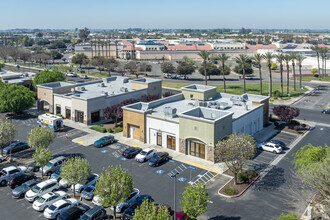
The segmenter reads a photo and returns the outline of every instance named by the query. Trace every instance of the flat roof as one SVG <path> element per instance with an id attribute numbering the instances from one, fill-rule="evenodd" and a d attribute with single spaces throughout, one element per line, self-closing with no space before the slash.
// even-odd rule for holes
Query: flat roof
<path id="1" fill-rule="evenodd" d="M 53 82 L 44 84 L 38 85 L 38 87 L 53 88 L 59 88 L 69 86 L 75 85 L 74 84 L 61 81 L 62 82 Z"/>
<path id="2" fill-rule="evenodd" d="M 199 118 L 209 119 L 222 117 L 231 112 L 233 119 L 239 118 L 243 115 L 260 107 L 260 105 L 253 104 L 253 102 L 259 102 L 263 100 L 268 99 L 268 97 L 248 94 L 241 95 L 234 95 L 222 93 L 217 93 L 216 97 L 206 101 L 192 100 L 184 98 L 183 94 L 179 94 L 175 95 L 148 103 L 141 102 L 133 104 L 123 107 L 124 108 L 142 112 L 150 111 L 152 115 L 157 117 L 164 118 L 168 117 L 170 109 L 175 109 L 171 117 L 170 118 L 177 121 L 179 120 L 179 115 L 188 116 Z M 201 106 L 200 110 L 189 111 L 197 108 Z M 211 118 L 211 113 L 215 114 Z"/>
<path id="3" fill-rule="evenodd" d="M 212 90 L 216 89 L 216 87 L 212 86 L 208 86 L 196 84 L 191 84 L 193 85 L 190 85 L 180 88 L 184 90 L 201 91 L 200 92 Z"/>

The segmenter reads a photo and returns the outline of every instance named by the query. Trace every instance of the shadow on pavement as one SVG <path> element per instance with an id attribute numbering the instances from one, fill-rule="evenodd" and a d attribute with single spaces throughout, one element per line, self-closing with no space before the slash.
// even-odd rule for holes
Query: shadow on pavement
<path id="1" fill-rule="evenodd" d="M 253 190 L 260 191 L 270 191 L 277 190 L 280 186 L 286 182 L 285 178 L 284 177 L 284 169 L 275 166 L 271 168 L 271 170 L 266 174 L 265 178 L 264 176 L 261 180 L 256 181 L 255 186 L 254 184 Z"/>
<path id="2" fill-rule="evenodd" d="M 239 220 L 242 218 L 238 216 L 217 216 L 209 218 L 209 220 Z"/>

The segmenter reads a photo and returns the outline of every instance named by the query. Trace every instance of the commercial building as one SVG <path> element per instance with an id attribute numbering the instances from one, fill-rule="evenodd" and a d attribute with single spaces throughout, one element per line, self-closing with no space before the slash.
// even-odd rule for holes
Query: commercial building
<path id="1" fill-rule="evenodd" d="M 0 81 L 4 82 L 2 83 L 14 84 L 23 85 L 29 88 L 32 88 L 32 81 L 34 77 L 35 73 L 29 72 L 24 73 L 10 72 L 11 71 L 1 72 L 0 70 Z"/>
<path id="2" fill-rule="evenodd" d="M 142 78 L 134 80 L 129 80 L 129 78 L 116 76 L 117 77 L 109 77 L 102 80 L 88 82 L 76 84 L 72 84 L 64 82 L 56 82 L 39 85 L 37 86 L 38 106 L 38 110 L 44 110 L 45 105 L 49 105 L 49 111 L 55 114 L 61 114 L 64 118 L 83 123 L 88 125 L 100 121 L 104 120 L 103 111 L 106 107 L 112 106 L 120 103 L 128 99 L 139 99 L 144 95 L 156 95 L 160 97 L 162 96 L 161 80 L 146 78 Z"/>
<path id="3" fill-rule="evenodd" d="M 181 88 L 182 93 L 148 103 L 141 102 L 129 105 L 123 107 L 123 136 L 136 139 L 144 143 L 154 144 L 180 152 L 184 154 L 190 155 L 205 159 L 214 162 L 215 158 L 214 150 L 217 142 L 233 133 L 243 133 L 252 135 L 261 130 L 268 121 L 268 115 L 269 97 L 257 95 L 247 94 L 241 96 L 215 92 L 217 87 L 197 85 L 191 85 Z"/>

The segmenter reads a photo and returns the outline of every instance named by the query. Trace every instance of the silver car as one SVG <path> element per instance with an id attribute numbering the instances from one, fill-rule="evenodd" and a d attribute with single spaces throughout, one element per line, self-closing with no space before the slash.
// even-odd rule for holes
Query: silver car
<path id="1" fill-rule="evenodd" d="M 42 167 L 44 168 L 39 171 L 44 173 L 42 174 L 49 176 L 54 172 L 59 169 L 66 158 L 64 156 L 61 156 L 57 157 L 49 161 L 46 165 L 46 166 Z"/>

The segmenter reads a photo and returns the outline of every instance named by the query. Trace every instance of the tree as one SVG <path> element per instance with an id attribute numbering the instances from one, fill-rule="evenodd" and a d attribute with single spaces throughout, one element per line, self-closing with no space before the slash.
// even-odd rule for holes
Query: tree
<path id="1" fill-rule="evenodd" d="M 172 74 L 175 73 L 176 69 L 172 63 L 170 62 L 165 62 L 161 64 L 161 71 L 164 73 L 168 73 Z"/>
<path id="2" fill-rule="evenodd" d="M 269 96 L 272 97 L 272 70 L 271 68 L 272 60 L 274 57 L 273 53 L 269 52 L 268 52 L 264 54 L 264 58 L 266 61 L 266 65 L 268 66 L 269 72 Z"/>
<path id="3" fill-rule="evenodd" d="M 313 68 L 309 71 L 315 75 L 317 72 L 318 74 L 318 72 L 317 68 Z"/>
<path id="4" fill-rule="evenodd" d="M 178 67 L 177 65 L 176 73 L 180 75 L 183 75 L 185 79 L 188 76 L 186 75 L 190 75 L 196 70 L 196 66 L 194 61 L 185 56 L 184 58 L 183 56 L 183 61 L 179 62 Z"/>
<path id="5" fill-rule="evenodd" d="M 130 74 L 135 75 L 138 79 L 138 76 L 142 73 L 138 72 L 138 68 L 136 63 L 135 61 L 131 61 L 129 62 L 126 64 L 125 64 L 124 68 L 128 70 L 129 73 L 130 71 Z"/>
<path id="6" fill-rule="evenodd" d="M 29 108 L 32 107 L 35 102 L 35 96 L 34 92 L 30 90 L 26 87 L 22 85 L 10 84 L 3 84 L 1 85 L 0 86 L 0 112 L 19 112 Z"/>
<path id="7" fill-rule="evenodd" d="M 260 85 L 260 95 L 262 95 L 262 76 L 261 67 L 261 63 L 263 59 L 263 55 L 256 53 L 258 54 L 256 54 L 251 58 L 258 67 L 259 71 Z"/>
<path id="8" fill-rule="evenodd" d="M 83 64 L 85 59 L 89 59 L 88 58 L 84 53 L 80 53 L 76 54 L 76 55 L 72 57 L 72 63 L 79 65 L 79 67 L 80 69 Z"/>
<path id="9" fill-rule="evenodd" d="M 75 198 L 75 184 L 84 184 L 89 176 L 91 175 L 91 167 L 89 163 L 85 158 L 79 157 L 73 157 L 66 160 L 61 167 L 61 171 L 60 175 L 62 179 L 65 179 L 68 183 L 69 185 L 73 185 L 73 190 L 74 196 Z"/>
<path id="10" fill-rule="evenodd" d="M 130 42 L 132 45 L 132 49 L 133 47 L 132 52 L 132 58 L 130 58 L 134 60 L 136 58 L 135 55 L 135 51 L 136 53 L 135 48 L 136 42 L 137 41 L 133 40 Z"/>
<path id="11" fill-rule="evenodd" d="M 37 45 L 44 46 L 45 45 L 49 45 L 51 43 L 48 39 L 45 39 L 37 41 Z"/>
<path id="12" fill-rule="evenodd" d="M 53 40 L 55 41 L 51 41 L 49 48 L 52 49 L 66 49 L 67 47 L 64 41 L 62 40 Z"/>
<path id="13" fill-rule="evenodd" d="M 31 53 L 29 51 L 21 49 L 20 52 L 20 58 L 23 62 L 25 65 L 26 61 L 28 61 L 31 57 Z"/>
<path id="14" fill-rule="evenodd" d="M 35 161 L 37 165 L 41 167 L 41 172 L 43 178 L 43 167 L 49 162 L 52 157 L 53 151 L 52 153 L 49 149 L 49 147 L 37 147 L 35 152 L 32 156 L 34 161 Z"/>
<path id="15" fill-rule="evenodd" d="M 9 48 L 4 46 L 0 46 L 0 56 L 4 61 L 5 64 L 9 56 Z"/>
<path id="16" fill-rule="evenodd" d="M 289 55 L 291 60 L 293 73 L 294 83 L 294 91 L 296 91 L 296 83 L 295 70 L 295 66 L 296 54 L 294 53 L 290 53 Z"/>
<path id="17" fill-rule="evenodd" d="M 277 64 L 273 62 L 271 65 L 271 69 L 274 70 L 276 70 L 278 68 Z"/>
<path id="18" fill-rule="evenodd" d="M 47 147 L 51 146 L 50 145 L 54 140 L 56 136 L 54 131 L 51 128 L 47 127 L 36 127 L 32 129 L 31 129 L 28 135 L 28 137 L 27 141 L 28 145 L 35 148 Z"/>
<path id="19" fill-rule="evenodd" d="M 133 220 L 171 220 L 172 218 L 167 208 L 168 207 L 166 207 L 162 205 L 158 205 L 158 208 L 155 203 L 150 201 L 146 199 L 146 200 L 143 201 L 140 207 L 138 207 L 135 209 L 135 213 L 133 217 Z"/>
<path id="20" fill-rule="evenodd" d="M 234 175 L 234 183 L 237 184 L 237 176 L 238 172 L 242 170 L 244 163 L 255 155 L 256 147 L 256 143 L 252 136 L 243 134 L 232 134 L 226 139 L 217 143 L 215 151 L 216 151 L 215 157 L 217 161 L 224 162 L 228 168 Z"/>
<path id="21" fill-rule="evenodd" d="M 280 64 L 280 70 L 281 86 L 281 95 L 283 98 L 283 62 L 285 57 L 284 56 L 281 52 L 280 54 L 276 55 L 277 62 Z"/>
<path id="22" fill-rule="evenodd" d="M 239 56 L 235 57 L 236 62 L 240 63 L 239 64 L 238 66 L 242 69 L 243 78 L 243 82 L 244 86 L 243 85 L 244 91 L 245 94 L 246 92 L 246 81 L 245 77 L 246 73 L 246 67 L 249 66 L 252 70 L 251 66 L 252 65 L 248 63 L 248 59 L 247 55 L 243 54 L 239 54 Z M 235 66 L 234 70 L 235 72 L 235 68 L 236 68 Z"/>
<path id="23" fill-rule="evenodd" d="M 307 58 L 300 54 L 297 54 L 296 58 L 299 69 L 299 87 L 302 88 L 302 62 Z"/>
<path id="24" fill-rule="evenodd" d="M 139 71 L 142 72 L 151 72 L 152 70 L 152 66 L 150 64 L 142 63 L 139 67 Z"/>
<path id="25" fill-rule="evenodd" d="M 83 39 L 81 40 L 86 41 L 90 33 L 90 31 L 86 26 L 84 29 L 80 29 L 78 34 L 80 39 Z"/>
<path id="26" fill-rule="evenodd" d="M 207 85 L 207 77 L 206 66 L 206 62 L 211 54 L 211 53 L 205 50 L 203 50 L 199 52 L 198 55 L 199 56 L 203 59 L 204 73 L 205 85 Z"/>
<path id="27" fill-rule="evenodd" d="M 117 166 L 116 167 L 110 166 L 105 172 L 101 174 L 99 179 L 96 184 L 95 187 L 94 195 L 98 195 L 100 199 L 101 207 L 107 207 L 114 206 L 114 216 L 116 219 L 116 207 L 120 202 L 124 202 L 130 195 L 133 190 L 134 184 L 132 176 L 128 172 L 127 170 Z"/>
<path id="28" fill-rule="evenodd" d="M 19 50 L 17 47 L 9 47 L 8 50 L 8 55 L 14 60 L 15 64 L 19 58 L 20 55 Z"/>
<path id="29" fill-rule="evenodd" d="M 308 185 L 313 187 L 322 197 L 324 200 L 330 193 L 330 189 L 329 185 L 330 179 L 330 149 L 326 144 L 325 147 L 319 146 L 314 147 L 311 143 L 303 147 L 297 151 L 294 157 L 295 164 L 295 168 L 297 168 L 297 174 L 303 178 L 303 182 Z"/>
<path id="30" fill-rule="evenodd" d="M 286 64 L 287 70 L 287 94 L 289 94 L 289 63 L 291 59 L 290 55 L 289 54 L 285 54 L 287 55 L 284 55 L 284 60 Z"/>
<path id="31" fill-rule="evenodd" d="M 222 66 L 222 71 L 223 79 L 224 91 L 226 94 L 226 79 L 225 77 L 226 73 L 225 75 L 226 69 L 225 71 L 226 64 L 225 66 L 226 61 L 231 57 L 225 54 L 226 53 L 222 53 L 216 58 L 221 62 Z M 230 73 L 230 70 L 229 71 Z"/>
<path id="32" fill-rule="evenodd" d="M 206 66 L 206 72 L 209 77 L 209 81 L 211 79 L 211 75 L 220 75 L 220 71 L 217 67 L 217 66 L 211 63 L 207 63 Z M 204 75 L 204 65 L 202 65 L 201 67 L 200 65 L 199 72 L 202 75 Z"/>
<path id="33" fill-rule="evenodd" d="M 11 140 L 15 139 L 16 135 L 16 130 L 15 126 L 11 123 L 1 120 L 0 121 L 0 139 L 1 155 L 3 155 L 3 149 Z"/>
<path id="34" fill-rule="evenodd" d="M 96 66 L 97 66 L 97 67 L 101 74 L 102 68 L 104 66 L 105 62 L 105 57 L 97 56 L 99 57 L 95 57 L 91 59 L 91 65 Z"/>
<path id="35" fill-rule="evenodd" d="M 295 213 L 291 213 L 286 215 L 283 213 L 279 216 L 279 220 L 300 220 L 300 219 Z"/>
<path id="36" fill-rule="evenodd" d="M 329 49 L 325 47 L 321 47 L 319 50 L 320 55 L 322 59 L 322 77 L 324 78 L 326 75 L 326 54 L 328 53 Z"/>
<path id="37" fill-rule="evenodd" d="M 195 219 L 200 215 L 206 212 L 207 208 L 208 202 L 210 198 L 207 192 L 206 191 L 205 184 L 201 182 L 198 182 L 197 185 L 187 185 L 186 189 L 185 190 L 182 194 L 182 199 L 180 202 L 181 205 L 183 210 L 190 218 Z"/>
<path id="38" fill-rule="evenodd" d="M 282 105 L 281 105 L 273 107 L 273 111 L 274 115 L 275 115 L 282 121 L 291 122 L 292 119 L 298 116 L 300 112 L 298 108 Z"/>
<path id="39" fill-rule="evenodd" d="M 115 69 L 119 64 L 119 63 L 115 58 L 109 57 L 111 58 L 106 58 L 104 63 L 104 67 L 108 70 L 109 76 L 111 75 L 111 71 L 114 71 L 114 67 Z"/>
<path id="40" fill-rule="evenodd" d="M 56 50 L 51 50 L 50 53 L 51 58 L 53 62 L 52 62 L 54 65 L 55 59 L 60 59 L 64 56 Z"/>
<path id="41" fill-rule="evenodd" d="M 318 76 L 320 79 L 320 66 L 319 62 L 320 52 L 320 47 L 316 46 L 315 46 L 311 48 L 316 54 L 317 61 L 318 65 L 318 70 L 319 76 Z"/>
<path id="42" fill-rule="evenodd" d="M 65 80 L 65 75 L 61 72 L 57 70 L 50 70 L 46 69 L 42 71 L 35 74 L 35 76 L 33 80 L 33 84 L 35 87 L 40 84 L 48 83 L 52 82 L 63 81 Z"/>

